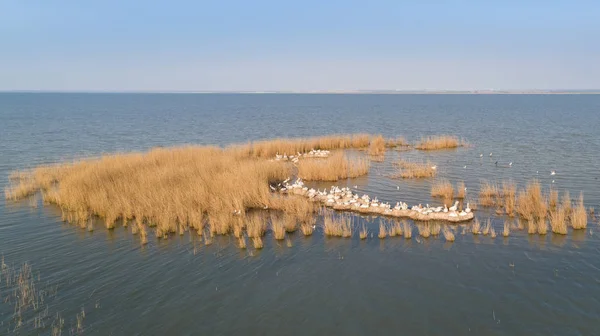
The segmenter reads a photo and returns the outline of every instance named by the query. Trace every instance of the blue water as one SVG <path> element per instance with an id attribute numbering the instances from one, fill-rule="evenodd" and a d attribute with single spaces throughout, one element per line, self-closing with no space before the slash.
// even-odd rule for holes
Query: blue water
<path id="1" fill-rule="evenodd" d="M 590 218 L 587 230 L 571 232 L 566 237 L 553 235 L 539 236 L 516 230 L 509 239 L 457 234 L 455 243 L 446 243 L 443 237 L 419 238 L 415 229 L 412 241 L 393 237 L 382 241 L 376 238 L 379 218 L 364 219 L 375 238 L 325 239 L 319 229 L 310 239 L 298 234 L 290 236 L 291 248 L 267 236 L 263 251 L 240 251 L 229 237 L 220 237 L 209 247 L 188 235 L 164 241 L 153 239 L 143 248 L 125 227 L 109 232 L 98 226 L 93 233 L 62 223 L 58 209 L 29 201 L 0 203 L 0 253 L 14 266 L 29 262 L 44 283 L 58 286 L 57 295 L 50 302 L 50 315 L 60 314 L 66 319 L 64 332 L 73 331 L 76 313 L 85 308 L 84 333 L 97 335 L 230 334 L 391 334 L 596 335 L 600 310 L 598 219 Z M 396 180 L 389 178 L 396 158 L 427 160 L 437 163 L 440 177 L 455 182 L 464 181 L 475 199 L 480 180 L 514 179 L 521 186 L 536 177 L 546 189 L 569 190 L 574 197 L 584 191 L 586 206 L 600 209 L 600 133 L 600 95 L 457 95 L 103 94 L 0 93 L 0 187 L 5 188 L 10 170 L 94 155 L 184 144 L 227 144 L 279 137 L 300 137 L 339 133 L 373 133 L 416 140 L 426 135 L 455 134 L 474 146 L 443 152 L 387 152 L 385 162 L 373 164 L 370 176 L 346 182 L 390 202 L 433 203 L 429 195 L 432 180 Z M 16 332 L 11 326 L 12 309 L 6 304 L 0 308 L 0 334 Z M 477 215 L 483 220 L 491 217 L 497 232 L 501 232 L 504 219 L 483 208 Z M 497 168 L 493 162 L 514 163 L 511 169 Z M 31 333 L 50 333 L 48 326 Z"/>

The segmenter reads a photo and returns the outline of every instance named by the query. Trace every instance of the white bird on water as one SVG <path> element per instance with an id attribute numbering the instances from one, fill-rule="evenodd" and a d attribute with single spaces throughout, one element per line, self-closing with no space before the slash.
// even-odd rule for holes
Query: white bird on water
<path id="1" fill-rule="evenodd" d="M 481 159 L 483 156 L 483 154 L 481 152 L 480 155 L 479 155 Z"/>
<path id="2" fill-rule="evenodd" d="M 511 168 L 513 164 L 513 162 L 510 162 L 509 165 Z"/>
<path id="3" fill-rule="evenodd" d="M 552 170 L 550 175 L 556 175 L 556 172 L 553 170 Z"/>
<path id="4" fill-rule="evenodd" d="M 462 168 L 466 169 L 468 167 L 466 165 Z"/>
<path id="5" fill-rule="evenodd" d="M 432 170 L 436 170 L 437 168 L 437 166 L 435 165 L 431 167 Z"/>
<path id="6" fill-rule="evenodd" d="M 493 154 L 491 151 L 489 155 L 491 158 Z"/>

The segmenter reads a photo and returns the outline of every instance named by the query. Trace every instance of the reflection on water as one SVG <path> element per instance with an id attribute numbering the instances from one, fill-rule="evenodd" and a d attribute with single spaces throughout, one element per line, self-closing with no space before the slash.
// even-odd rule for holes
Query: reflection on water
<path id="1" fill-rule="evenodd" d="M 84 330 L 88 334 L 286 334 L 507 334 L 595 334 L 597 328 L 600 269 L 594 266 L 600 254 L 596 220 L 591 217 L 588 230 L 569 230 L 568 236 L 528 234 L 526 221 L 495 216 L 495 209 L 479 207 L 477 215 L 483 225 L 489 217 L 498 237 L 472 234 L 470 224 L 456 225 L 455 242 L 447 242 L 442 233 L 424 238 L 418 234 L 418 228 L 411 220 L 412 240 L 402 236 L 377 238 L 382 217 L 361 215 L 351 239 L 323 237 L 321 217 L 312 236 L 293 234 L 278 242 L 269 234 L 263 239 L 264 249 L 255 249 L 248 239 L 245 250 L 231 237 L 186 234 L 158 240 L 150 230 L 146 246 L 131 231 L 131 225 L 106 231 L 102 220 L 93 219 L 93 231 L 62 223 L 60 209 L 43 205 L 40 197 L 18 202 L 0 202 L 0 253 L 17 265 L 28 260 L 43 278 L 61 289 L 54 303 L 64 316 L 76 316 L 83 306 L 87 311 Z M 475 147 L 446 151 L 387 151 L 384 162 L 373 162 L 370 175 L 338 183 L 378 197 L 381 201 L 438 204 L 430 195 L 432 180 L 391 179 L 397 160 L 431 161 L 438 166 L 438 178 L 465 182 L 468 200 L 477 200 L 480 180 L 514 180 L 520 187 L 536 177 L 545 189 L 569 190 L 574 197 L 583 191 L 588 208 L 600 206 L 598 133 L 600 96 L 308 95 L 208 95 L 0 94 L 0 188 L 6 186 L 10 170 L 77 157 L 187 143 L 222 145 L 264 138 L 366 132 L 417 140 L 424 135 L 451 133 L 467 139 Z M 364 223 L 370 233 L 365 241 L 358 238 L 358 226 Z M 494 162 L 514 162 L 512 168 L 497 168 Z M 509 221 L 510 237 L 502 237 L 505 220 Z M 0 318 L 4 324 L 12 313 L 1 310 Z M 315 188 L 329 188 L 332 183 L 314 183 Z M 429 222 L 426 228 L 436 233 L 435 224 Z"/>

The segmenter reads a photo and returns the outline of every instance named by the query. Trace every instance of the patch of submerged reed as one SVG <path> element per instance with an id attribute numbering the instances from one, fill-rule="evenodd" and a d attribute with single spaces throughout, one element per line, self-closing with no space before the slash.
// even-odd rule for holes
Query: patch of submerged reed
<path id="1" fill-rule="evenodd" d="M 430 237 L 431 233 L 431 231 L 430 226 L 426 223 L 419 223 L 421 224 L 417 224 L 418 231 L 420 236 L 424 238 L 426 238 Z"/>
<path id="2" fill-rule="evenodd" d="M 471 225 L 471 232 L 476 235 L 481 234 L 481 224 L 477 218 L 476 218 Z"/>
<path id="3" fill-rule="evenodd" d="M 485 207 L 489 207 L 497 205 L 497 199 L 499 199 L 501 195 L 499 188 L 497 184 L 486 181 L 482 181 L 480 187 L 479 198 L 478 202 L 481 206 Z"/>
<path id="4" fill-rule="evenodd" d="M 283 218 L 280 214 L 272 213 L 270 217 L 271 219 L 271 230 L 273 233 L 275 239 L 278 240 L 283 240 L 285 237 L 285 224 Z"/>
<path id="5" fill-rule="evenodd" d="M 461 142 L 456 136 L 446 135 L 441 135 L 437 136 L 433 136 L 422 138 L 417 144 L 414 148 L 421 150 L 428 150 L 447 149 L 456 148 L 464 145 L 464 142 Z"/>
<path id="6" fill-rule="evenodd" d="M 569 232 L 567 230 L 566 211 L 561 205 L 550 212 L 550 222 L 551 230 L 553 233 L 565 235 Z"/>
<path id="7" fill-rule="evenodd" d="M 531 234 L 536 233 L 540 227 L 543 229 L 541 224 L 542 220 L 544 223 L 547 216 L 548 207 L 546 198 L 542 195 L 540 181 L 534 180 L 527 185 L 526 189 L 520 192 L 517 201 L 516 209 L 520 216 L 529 222 L 528 231 Z"/>
<path id="8" fill-rule="evenodd" d="M 583 193 L 580 193 L 579 199 L 577 204 L 575 208 L 573 208 L 571 216 L 571 226 L 575 229 L 585 229 L 587 226 L 587 214 L 586 209 L 584 204 L 584 200 Z"/>
<path id="9" fill-rule="evenodd" d="M 385 152 L 386 142 L 382 135 L 377 135 L 372 138 L 370 142 L 368 151 L 369 155 L 374 156 L 381 156 L 385 155 Z"/>
<path id="10" fill-rule="evenodd" d="M 321 159 L 301 160 L 298 164 L 298 176 L 305 180 L 318 181 L 335 181 L 348 178 L 353 178 L 367 174 L 370 167 L 370 163 L 368 159 L 364 158 L 360 158 L 348 159 L 344 153 L 340 152 L 334 154 L 330 157 L 325 159 Z"/>
<path id="11" fill-rule="evenodd" d="M 365 224 L 364 223 L 361 225 L 361 229 L 359 231 L 359 236 L 361 240 L 363 240 L 367 238 L 368 232 Z"/>
<path id="12" fill-rule="evenodd" d="M 396 138 L 391 138 L 385 139 L 385 147 L 392 148 L 400 147 L 409 146 L 409 144 L 404 137 L 398 137 Z"/>
<path id="13" fill-rule="evenodd" d="M 553 188 L 551 190 L 550 188 L 548 199 L 549 207 L 550 211 L 552 211 L 556 209 L 559 203 L 559 194 L 557 190 Z"/>
<path id="14" fill-rule="evenodd" d="M 383 239 L 387 237 L 388 231 L 387 227 L 385 223 L 381 222 L 379 225 L 379 229 L 378 238 Z"/>
<path id="15" fill-rule="evenodd" d="M 444 180 L 440 180 L 434 181 L 434 182 L 431 189 L 431 196 L 436 197 L 441 197 L 445 199 L 446 200 L 452 200 L 454 195 L 454 189 L 451 183 L 447 180 L 443 179 Z"/>
<path id="16" fill-rule="evenodd" d="M 504 209 L 508 216 L 513 217 L 515 212 L 516 202 L 516 186 L 514 182 L 510 181 L 504 181 L 502 184 L 502 193 Z"/>
<path id="17" fill-rule="evenodd" d="M 452 230 L 446 225 L 445 225 L 443 230 L 443 234 L 446 241 L 450 242 L 454 242 L 455 240 L 455 236 Z"/>
<path id="18" fill-rule="evenodd" d="M 502 237 L 508 237 L 510 234 L 510 222 L 506 221 L 504 223 L 502 235 L 504 236 Z"/>
<path id="19" fill-rule="evenodd" d="M 422 163 L 400 160 L 394 163 L 400 169 L 396 173 L 392 175 L 392 178 L 423 178 L 434 177 L 437 172 L 434 165 L 430 162 Z"/>
<path id="20" fill-rule="evenodd" d="M 324 229 L 325 235 L 330 236 L 343 237 L 348 238 L 352 236 L 353 228 L 353 222 L 352 218 L 348 215 L 336 215 L 331 212 L 324 215 Z"/>
<path id="21" fill-rule="evenodd" d="M 407 221 L 403 221 L 403 233 L 405 238 L 407 239 L 411 239 L 412 235 L 412 228 L 411 226 Z"/>
<path id="22" fill-rule="evenodd" d="M 460 199 L 464 199 L 466 196 L 466 189 L 464 181 L 459 181 L 461 182 L 457 182 L 456 189 L 457 191 L 456 198 Z"/>
<path id="23" fill-rule="evenodd" d="M 253 237 L 252 239 L 254 248 L 257 249 L 262 249 L 263 247 L 263 242 L 261 237 Z"/>
<path id="24" fill-rule="evenodd" d="M 304 153 L 314 149 L 329 150 L 355 148 L 365 148 L 369 146 L 371 137 L 367 134 L 356 134 L 352 135 L 333 135 L 309 138 L 281 139 L 274 139 L 230 146 L 228 149 L 235 152 L 239 156 L 268 158 L 274 157 L 277 153 L 282 154 L 289 154 Z"/>

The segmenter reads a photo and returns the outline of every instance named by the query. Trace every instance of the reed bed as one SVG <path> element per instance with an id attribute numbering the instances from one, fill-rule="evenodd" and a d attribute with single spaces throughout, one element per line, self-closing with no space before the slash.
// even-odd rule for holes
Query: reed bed
<path id="1" fill-rule="evenodd" d="M 412 237 L 412 229 L 411 225 L 406 221 L 403 221 L 403 234 L 406 240 L 407 239 L 411 239 Z"/>
<path id="2" fill-rule="evenodd" d="M 316 181 L 335 181 L 348 178 L 353 178 L 367 174 L 370 167 L 370 163 L 368 159 L 364 158 L 358 158 L 348 159 L 344 153 L 339 152 L 334 154 L 330 158 L 323 159 L 301 160 L 298 164 L 298 176 L 305 180 Z"/>
<path id="3" fill-rule="evenodd" d="M 446 135 L 442 135 L 438 136 L 433 136 L 422 138 L 417 144 L 414 148 L 421 150 L 428 150 L 449 149 L 456 148 L 464 145 L 464 143 L 459 140 L 456 136 Z"/>
<path id="4" fill-rule="evenodd" d="M 454 195 L 454 189 L 451 183 L 447 180 L 438 180 L 433 183 L 431 190 L 431 196 L 436 197 L 441 197 L 445 199 L 446 200 L 452 200 Z"/>
<path id="5" fill-rule="evenodd" d="M 552 211 L 556 209 L 559 204 L 559 194 L 557 190 L 552 188 L 551 190 L 550 188 L 548 199 L 549 209 Z"/>
<path id="6" fill-rule="evenodd" d="M 371 139 L 368 150 L 369 155 L 374 156 L 381 156 L 385 155 L 386 141 L 381 135 L 377 135 Z"/>
<path id="7" fill-rule="evenodd" d="M 488 218 L 485 225 L 483 227 L 482 231 L 483 235 L 488 235 L 491 231 L 492 226 L 491 223 L 491 219 Z"/>
<path id="8" fill-rule="evenodd" d="M 310 217 L 310 219 L 302 222 L 300 226 L 301 232 L 302 232 L 304 236 L 308 236 L 312 235 L 314 230 L 315 226 L 316 219 L 314 217 Z"/>
<path id="9" fill-rule="evenodd" d="M 437 171 L 434 167 L 436 166 L 429 162 L 423 163 L 400 160 L 394 163 L 399 168 L 398 172 L 392 175 L 392 178 L 427 178 L 436 176 Z"/>
<path id="10" fill-rule="evenodd" d="M 571 199 L 569 191 L 567 191 L 569 190 L 565 191 L 562 198 L 561 203 L 565 211 L 565 213 L 568 219 L 571 215 L 572 211 L 572 199 Z"/>
<path id="11" fill-rule="evenodd" d="M 401 221 L 397 220 L 394 220 L 390 223 L 389 228 L 389 235 L 392 236 L 402 236 L 403 234 L 402 224 Z"/>
<path id="12" fill-rule="evenodd" d="M 261 237 L 253 237 L 252 239 L 253 245 L 255 249 L 262 249 L 263 247 L 263 242 Z"/>
<path id="13" fill-rule="evenodd" d="M 283 154 L 294 155 L 298 153 L 304 153 L 314 149 L 327 150 L 358 148 L 368 148 L 371 136 L 367 134 L 355 134 L 353 135 L 335 135 L 307 138 L 285 139 L 284 138 L 259 141 L 238 145 L 233 145 L 228 148 L 239 156 L 269 158 L 273 157 L 277 154 Z"/>
<path id="14" fill-rule="evenodd" d="M 587 226 L 587 212 L 584 204 L 584 200 L 583 193 L 580 193 L 579 199 L 577 205 L 573 208 L 571 216 L 571 225 L 575 230 L 581 229 L 585 229 Z"/>

